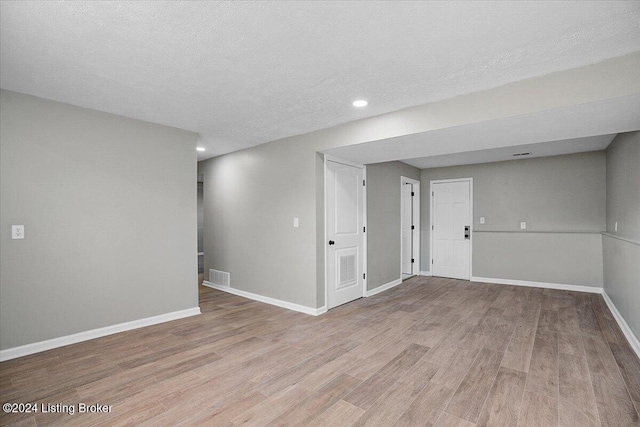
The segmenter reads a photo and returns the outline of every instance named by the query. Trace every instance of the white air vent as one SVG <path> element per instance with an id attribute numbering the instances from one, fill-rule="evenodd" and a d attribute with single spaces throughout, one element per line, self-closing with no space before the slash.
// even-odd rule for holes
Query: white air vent
<path id="1" fill-rule="evenodd" d="M 356 280 L 356 254 L 348 254 L 350 255 L 340 256 L 339 259 L 339 287 L 345 284 L 350 283 Z"/>
<path id="2" fill-rule="evenodd" d="M 224 286 L 229 287 L 230 285 L 230 273 L 213 269 L 209 269 L 209 282 L 216 285 Z"/>

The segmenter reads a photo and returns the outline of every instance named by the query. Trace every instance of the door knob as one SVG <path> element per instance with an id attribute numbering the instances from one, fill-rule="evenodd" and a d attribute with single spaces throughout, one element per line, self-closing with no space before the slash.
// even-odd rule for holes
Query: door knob
<path id="1" fill-rule="evenodd" d="M 332 240 L 329 240 L 328 244 L 330 245 L 334 245 L 336 243 Z"/>

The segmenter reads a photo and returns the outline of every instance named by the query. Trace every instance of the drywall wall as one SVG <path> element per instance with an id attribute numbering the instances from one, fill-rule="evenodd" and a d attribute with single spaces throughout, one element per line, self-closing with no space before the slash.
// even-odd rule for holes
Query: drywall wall
<path id="1" fill-rule="evenodd" d="M 231 286 L 249 292 L 315 308 L 324 306 L 324 182 L 322 153 L 332 148 L 497 119 L 630 95 L 640 91 L 640 84 L 634 76 L 640 65 L 640 54 L 634 54 L 590 66 L 517 82 L 497 88 L 436 102 L 272 142 L 248 149 L 200 162 L 199 171 L 204 176 L 205 206 L 205 275 L 209 267 L 231 272 Z M 293 229 L 293 217 L 300 217 L 300 228 Z"/>
<path id="2" fill-rule="evenodd" d="M 607 199 L 606 203 L 607 221 L 607 233 L 602 235 L 604 273 L 604 290 L 636 336 L 640 338 L 640 142 L 640 131 L 618 135 L 607 149 Z M 614 229 L 618 221 L 618 230 Z"/>
<path id="3" fill-rule="evenodd" d="M 607 149 L 607 180 L 606 229 L 609 233 L 640 241 L 640 132 L 629 132 L 631 133 L 620 134 L 614 139 Z M 617 230 L 614 228 L 617 221 Z"/>
<path id="4" fill-rule="evenodd" d="M 375 288 L 401 278 L 400 264 L 401 260 L 401 176 L 419 180 L 421 170 L 398 161 L 367 165 L 367 235 L 368 276 L 367 287 L 370 291 Z"/>
<path id="5" fill-rule="evenodd" d="M 422 265 L 429 265 L 430 213 L 430 180 L 473 177 L 473 276 L 504 279 L 533 281 L 602 287 L 601 243 L 598 234 L 605 228 L 605 155 L 603 151 L 560 156 L 441 168 L 425 169 L 421 171 L 422 211 Z M 526 232 L 519 228 L 521 221 L 527 222 Z M 485 217 L 485 224 L 480 224 L 479 217 Z"/>
<path id="6" fill-rule="evenodd" d="M 0 95 L 1 227 L 0 348 L 6 349 L 102 327 L 197 307 L 196 236 L 196 134 L 3 90 Z M 11 224 L 25 224 L 25 240 L 11 240 Z"/>
<path id="7" fill-rule="evenodd" d="M 231 287 L 258 294 L 310 307 L 316 307 L 316 236 L 315 151 L 306 144 L 298 144 L 294 141 L 281 141 L 229 154 L 199 163 L 199 171 L 204 177 L 204 225 L 205 279 L 210 268 L 231 272 Z M 299 218 L 299 228 L 293 228 L 293 217 Z"/>

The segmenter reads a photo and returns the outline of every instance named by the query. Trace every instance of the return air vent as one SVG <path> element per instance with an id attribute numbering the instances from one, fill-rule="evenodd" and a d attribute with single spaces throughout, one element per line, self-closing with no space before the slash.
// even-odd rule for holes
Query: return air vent
<path id="1" fill-rule="evenodd" d="M 230 286 L 230 273 L 213 269 L 209 269 L 209 282 L 213 284 L 228 287 Z"/>

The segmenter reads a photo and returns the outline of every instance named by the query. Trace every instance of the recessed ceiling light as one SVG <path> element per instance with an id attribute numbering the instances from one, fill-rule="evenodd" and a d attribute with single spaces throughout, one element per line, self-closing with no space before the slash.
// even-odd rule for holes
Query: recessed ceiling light
<path id="1" fill-rule="evenodd" d="M 205 150 L 205 148 L 203 147 L 198 147 L 195 149 L 199 152 L 204 152 Z"/>
<path id="2" fill-rule="evenodd" d="M 353 106 L 359 108 L 364 107 L 368 105 L 368 102 L 365 100 L 357 100 L 353 102 Z"/>

